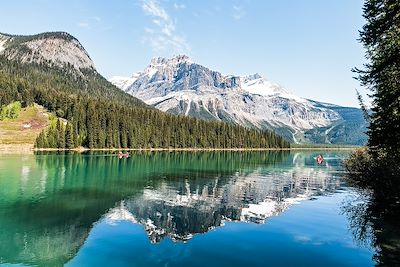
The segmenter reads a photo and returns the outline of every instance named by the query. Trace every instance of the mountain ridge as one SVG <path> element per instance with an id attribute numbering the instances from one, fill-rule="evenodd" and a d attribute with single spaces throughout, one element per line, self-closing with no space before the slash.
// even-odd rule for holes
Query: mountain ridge
<path id="1" fill-rule="evenodd" d="M 20 35 L 4 33 L 0 33 L 0 68 L 12 69 L 17 72 L 23 70 L 31 75 L 35 75 L 42 76 L 41 80 L 47 80 L 47 83 L 52 84 L 53 88 L 58 90 L 67 91 L 72 94 L 85 94 L 95 98 L 100 98 L 119 101 L 125 104 L 131 104 L 151 108 L 138 99 L 121 91 L 101 75 L 97 71 L 94 63 L 89 54 L 77 38 L 67 32 L 59 31 L 54 32 L 46 32 L 30 35 Z M 32 77 L 30 83 L 35 84 L 36 80 Z M 59 76 L 59 81 L 52 79 Z"/>
<path id="2" fill-rule="evenodd" d="M 70 66 L 79 71 L 86 69 L 96 71 L 95 65 L 87 52 L 78 39 L 66 32 L 45 32 L 33 35 L 15 35 L 3 33 L 0 33 L 0 54 L 10 60 L 16 60 L 22 63 L 43 63 L 52 64 L 58 67 Z"/>
<path id="3" fill-rule="evenodd" d="M 110 81 L 126 92 L 163 111 L 174 114 L 191 116 L 199 118 L 229 122 L 252 128 L 273 130 L 295 143 L 309 142 L 316 143 L 322 142 L 324 133 L 321 129 L 328 127 L 334 129 L 339 125 L 347 122 L 343 115 L 346 110 L 336 111 L 340 106 L 306 99 L 293 94 L 278 84 L 270 81 L 258 74 L 242 76 L 224 75 L 194 62 L 184 55 L 179 55 L 169 59 L 165 58 L 153 58 L 148 66 L 141 72 L 136 73 L 130 78 L 112 77 Z M 343 142 L 343 144 L 357 144 L 361 145 L 365 143 L 366 137 L 363 133 L 366 124 L 359 120 L 362 115 L 361 111 L 355 115 L 360 127 L 352 129 L 357 131 L 355 138 Z M 325 138 L 323 143 L 341 143 L 338 138 Z M 353 108 L 341 107 L 352 113 Z M 311 135 L 306 133 L 320 128 Z"/>
<path id="4" fill-rule="evenodd" d="M 56 116 L 55 122 L 38 134 L 35 143 L 35 148 L 48 148 L 71 149 L 82 146 L 90 149 L 101 148 L 117 149 L 132 148 L 138 149 L 147 148 L 220 148 L 224 149 L 241 148 L 281 148 L 290 146 L 288 142 L 270 131 L 260 131 L 220 122 L 212 122 L 167 114 L 147 105 L 135 97 L 124 92 L 112 84 L 97 72 L 94 65 L 86 51 L 76 38 L 66 33 L 58 32 L 27 36 L 1 35 L 0 76 L 0 108 L 12 102 L 19 102 L 23 108 L 37 103 Z"/>

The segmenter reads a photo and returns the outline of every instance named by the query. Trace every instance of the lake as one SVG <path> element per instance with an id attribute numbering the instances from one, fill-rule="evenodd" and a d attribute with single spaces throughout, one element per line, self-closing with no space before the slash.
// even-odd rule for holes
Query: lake
<path id="1" fill-rule="evenodd" d="M 342 178 L 344 174 L 342 162 L 349 152 L 292 152 L 135 152 L 130 158 L 120 159 L 112 153 L 12 155 L 0 155 L 0 266 L 233 266 L 373 266 L 376 249 L 368 242 L 358 242 L 351 227 L 351 219 L 345 211 L 345 207 L 357 198 L 357 193 L 346 185 Z M 319 153 L 323 153 L 326 161 L 321 165 L 317 164 L 315 158 Z"/>

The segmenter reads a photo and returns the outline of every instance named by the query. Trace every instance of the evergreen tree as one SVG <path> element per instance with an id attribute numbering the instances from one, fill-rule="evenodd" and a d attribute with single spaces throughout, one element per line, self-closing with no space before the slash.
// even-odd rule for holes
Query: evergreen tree
<path id="1" fill-rule="evenodd" d="M 58 144 L 56 138 L 55 139 L 56 134 L 55 134 L 56 132 L 54 127 L 50 127 L 47 132 L 46 136 L 47 144 L 49 148 L 57 148 L 58 146 Z"/>
<path id="2" fill-rule="evenodd" d="M 63 123 L 59 118 L 57 121 L 55 132 L 57 143 L 57 148 L 65 149 L 66 140 L 65 135 L 65 131 Z"/>
<path id="3" fill-rule="evenodd" d="M 355 151 L 346 162 L 347 176 L 350 183 L 355 186 L 368 189 L 368 198 L 379 204 L 379 211 L 384 216 L 393 216 L 392 211 L 398 214 L 400 203 L 400 166 L 399 162 L 400 158 L 400 0 L 366 0 L 364 7 L 364 15 L 366 23 L 360 33 L 362 42 L 366 50 L 366 56 L 369 61 L 365 66 L 365 70 L 357 70 L 361 84 L 372 90 L 372 111 L 368 133 L 368 149 Z"/>
<path id="4" fill-rule="evenodd" d="M 118 148 L 122 147 L 137 148 L 145 148 L 154 147 L 167 148 L 171 147 L 178 148 L 196 147 L 200 148 L 277 147 L 281 146 L 288 147 L 290 143 L 269 131 L 260 131 L 222 122 L 200 120 L 193 118 L 168 114 L 146 106 L 138 100 L 112 86 L 100 76 L 94 73 L 84 73 L 84 77 L 80 74 L 74 76 L 74 70 L 63 69 L 32 63 L 27 64 L 8 60 L 0 55 L 0 106 L 5 107 L 14 102 L 27 104 L 36 103 L 43 106 L 50 112 L 61 118 L 53 123 L 39 135 L 35 145 L 39 147 L 58 148 L 71 148 L 81 146 L 92 148 Z M 7 109 L 10 116 L 14 114 L 11 109 Z M 18 107 L 13 104 L 9 107 Z"/>
<path id="5" fill-rule="evenodd" d="M 36 148 L 46 148 L 47 146 L 46 140 L 45 138 L 45 134 L 42 130 L 42 132 L 40 132 L 36 140 L 35 145 Z"/>
<path id="6" fill-rule="evenodd" d="M 70 123 L 67 123 L 66 127 L 65 140 L 66 143 L 65 146 L 67 149 L 71 149 L 75 147 L 74 134 L 72 126 Z"/>
<path id="7" fill-rule="evenodd" d="M 359 74 L 358 78 L 363 86 L 369 88 L 372 92 L 373 101 L 372 112 L 368 133 L 370 150 L 375 154 L 379 151 L 390 152 L 392 156 L 396 157 L 400 159 L 400 59 L 400 0 L 367 0 L 364 5 L 363 13 L 366 23 L 360 33 L 360 39 L 366 49 L 366 56 L 369 61 L 365 66 L 365 70 L 356 70 Z"/>

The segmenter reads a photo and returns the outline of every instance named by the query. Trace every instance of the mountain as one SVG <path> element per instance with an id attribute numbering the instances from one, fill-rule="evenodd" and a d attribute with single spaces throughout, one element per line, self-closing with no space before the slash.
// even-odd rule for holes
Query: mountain
<path id="1" fill-rule="evenodd" d="M 364 132 L 366 127 L 361 110 L 308 100 L 294 95 L 281 86 L 270 81 L 258 74 L 243 76 L 226 76 L 191 61 L 187 56 L 180 55 L 169 59 L 163 58 L 154 58 L 143 72 L 136 73 L 131 77 L 114 77 L 110 79 L 111 82 L 126 92 L 161 110 L 174 114 L 186 115 L 199 118 L 229 122 L 252 128 L 273 130 L 279 134 L 296 143 L 304 142 L 342 144 L 363 144 L 367 141 Z"/>
<path id="2" fill-rule="evenodd" d="M 87 52 L 75 37 L 63 32 L 51 32 L 28 36 L 20 36 L 5 34 L 0 34 L 0 111 L 9 104 L 14 102 L 23 108 L 36 104 L 41 105 L 54 115 L 49 126 L 37 135 L 35 143 L 36 148 L 66 148 L 70 149 L 82 146 L 90 148 L 225 148 L 250 148 L 289 147 L 289 142 L 269 131 L 260 131 L 220 122 L 212 122 L 164 113 L 147 105 L 137 98 L 121 90 L 107 80 L 96 71 L 95 66 Z"/>
<path id="3" fill-rule="evenodd" d="M 45 84 L 55 90 L 61 92 L 73 94 L 83 94 L 102 99 L 113 100 L 123 103 L 138 106 L 149 107 L 140 100 L 128 94 L 124 93 L 98 73 L 93 62 L 88 53 L 78 40 L 71 35 L 65 32 L 46 32 L 33 35 L 15 35 L 0 33 L 0 67 L 3 71 L 3 75 L 14 75 L 14 78 L 21 78 L 19 82 L 23 88 L 29 83 L 33 86 L 41 87 Z M 8 99 L 4 102 L 9 102 L 16 99 Z M 0 99 L 0 106 L 3 105 L 1 97 Z"/>
<path id="4" fill-rule="evenodd" d="M 95 70 L 95 66 L 90 57 L 84 48 L 76 38 L 65 32 L 49 32 L 39 34 L 26 36 L 3 34 L 0 33 L 0 54 L 11 60 L 16 60 L 22 63 L 49 63 L 58 67 L 71 66 L 77 70 L 84 69 L 88 69 Z"/>

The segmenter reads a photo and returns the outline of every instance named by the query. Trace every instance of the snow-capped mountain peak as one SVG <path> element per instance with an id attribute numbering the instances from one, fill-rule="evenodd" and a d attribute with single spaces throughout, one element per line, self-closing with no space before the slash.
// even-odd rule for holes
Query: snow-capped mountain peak
<path id="1" fill-rule="evenodd" d="M 257 94 L 265 96 L 269 96 L 281 94 L 288 94 L 290 93 L 281 86 L 275 83 L 268 80 L 257 73 L 252 75 L 242 76 L 240 77 L 242 82 L 242 88 L 243 90 L 253 94 Z"/>
<path id="2" fill-rule="evenodd" d="M 177 55 L 171 58 L 157 57 L 152 58 L 150 63 L 149 67 L 155 67 L 163 65 L 177 65 L 181 63 L 193 63 L 190 58 L 186 55 Z"/>
<path id="3" fill-rule="evenodd" d="M 180 55 L 169 59 L 163 58 L 154 58 L 144 71 L 136 74 L 130 78 L 113 78 L 109 80 L 125 91 L 153 106 L 163 111 L 212 120 L 219 120 L 255 128 L 273 130 L 295 142 L 305 141 L 305 133 L 312 129 L 321 129 L 325 135 L 326 128 L 337 126 L 344 119 L 337 110 L 343 111 L 335 107 L 333 108 L 325 104 L 305 99 L 291 93 L 283 87 L 257 74 L 242 76 L 225 75 L 193 62 L 186 56 Z M 362 130 L 362 125 L 358 128 Z"/>
<path id="4" fill-rule="evenodd" d="M 110 82 L 119 88 L 125 91 L 140 77 L 141 73 L 135 73 L 130 77 L 118 76 L 114 76 L 109 79 Z"/>
<path id="5" fill-rule="evenodd" d="M 166 73 L 171 74 L 173 69 L 178 68 L 178 65 L 184 63 L 191 64 L 193 63 L 188 56 L 184 55 L 177 55 L 170 59 L 162 57 L 156 57 L 152 58 L 150 63 L 142 72 L 138 72 L 134 73 L 131 77 L 118 76 L 114 76 L 109 79 L 111 83 L 125 91 L 126 91 L 133 85 L 135 81 L 142 77 L 146 77 L 147 79 L 151 79 L 156 73 L 160 72 L 165 74 L 165 70 L 171 70 Z M 171 75 L 165 75 L 161 78 L 171 78 Z"/>
<path id="6" fill-rule="evenodd" d="M 178 55 L 171 58 L 157 57 L 152 58 L 150 64 L 146 67 L 142 73 L 143 75 L 147 75 L 150 79 L 151 78 L 158 72 L 165 73 L 168 77 L 170 73 L 168 73 L 172 70 L 178 69 L 180 64 L 191 64 L 193 63 L 188 56 L 184 55 Z"/>

